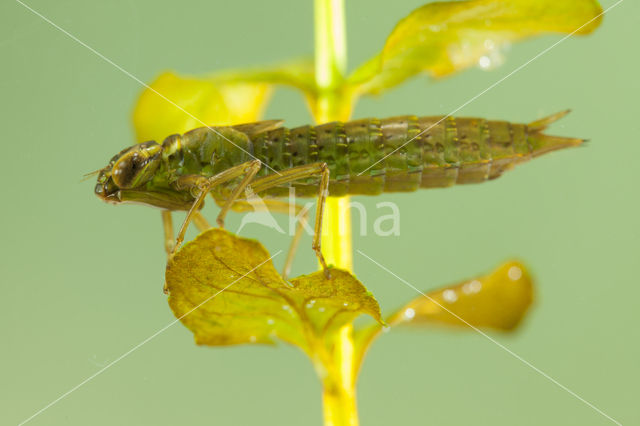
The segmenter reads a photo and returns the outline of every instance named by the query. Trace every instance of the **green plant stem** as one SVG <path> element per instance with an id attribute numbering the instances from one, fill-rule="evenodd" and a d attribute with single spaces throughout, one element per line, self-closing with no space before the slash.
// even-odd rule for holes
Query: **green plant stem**
<path id="1" fill-rule="evenodd" d="M 315 38 L 316 82 L 319 88 L 324 89 L 329 89 L 337 87 L 341 83 L 346 67 L 346 47 L 345 34 L 344 7 L 343 0 L 315 0 Z"/>
<path id="2" fill-rule="evenodd" d="M 316 122 L 320 123 L 338 120 L 345 121 L 350 118 L 352 106 L 352 98 L 342 90 L 346 66 L 346 42 L 343 0 L 315 0 L 315 73 L 317 89 L 316 99 L 312 104 L 312 109 Z M 358 420 L 356 404 L 353 339 L 353 328 L 351 324 L 342 328 L 334 342 L 325 342 L 330 355 L 327 362 L 331 363 L 325 370 L 328 374 L 321 378 L 323 387 L 323 409 L 325 426 L 358 426 Z M 328 199 L 325 207 L 322 246 L 327 263 L 352 271 L 351 234 L 351 223 L 348 197 L 340 199 Z"/>
<path id="3" fill-rule="evenodd" d="M 355 387 L 355 380 L 356 376 L 354 366 L 355 355 L 354 351 L 353 330 L 352 326 L 345 326 L 331 342 L 322 342 L 326 350 L 318 351 L 329 356 L 325 359 L 316 359 L 316 370 L 323 384 L 323 410 L 325 426 L 358 426 L 357 405 Z"/>
<path id="4" fill-rule="evenodd" d="M 336 120 L 346 120 L 350 114 L 351 102 L 348 96 L 343 96 L 342 89 L 347 60 L 346 49 L 346 29 L 344 17 L 344 0 L 315 0 L 315 73 L 317 89 L 316 100 L 312 106 L 313 112 L 317 122 L 326 122 Z"/>

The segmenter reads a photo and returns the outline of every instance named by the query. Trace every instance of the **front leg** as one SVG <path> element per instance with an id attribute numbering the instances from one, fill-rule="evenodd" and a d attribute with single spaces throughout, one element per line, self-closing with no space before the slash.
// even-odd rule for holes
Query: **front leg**
<path id="1" fill-rule="evenodd" d="M 164 245 L 167 256 L 167 260 L 170 260 L 175 247 L 175 242 L 173 234 L 172 212 L 168 210 L 163 210 L 161 213 L 162 217 L 164 236 Z M 193 217 L 193 221 L 196 226 L 201 232 L 211 227 L 200 212 L 196 212 Z M 163 291 L 166 295 L 168 292 L 166 281 L 163 287 Z"/>
<path id="2" fill-rule="evenodd" d="M 171 211 L 167 210 L 163 210 L 161 213 L 162 217 L 164 236 L 164 244 L 166 253 L 168 258 L 172 255 L 173 249 L 175 245 L 175 241 L 173 235 L 173 227 Z"/>
<path id="3" fill-rule="evenodd" d="M 164 237 L 164 245 L 167 256 L 170 257 L 173 251 L 175 244 L 172 216 L 172 212 L 168 210 L 163 210 L 161 213 L 163 225 Z M 200 212 L 196 212 L 192 218 L 194 223 L 200 232 L 204 231 L 211 228 L 211 226 Z"/>

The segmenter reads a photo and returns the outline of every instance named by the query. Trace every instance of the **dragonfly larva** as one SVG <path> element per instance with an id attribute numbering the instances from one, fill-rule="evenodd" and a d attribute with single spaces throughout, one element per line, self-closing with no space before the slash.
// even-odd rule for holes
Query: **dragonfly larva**
<path id="1" fill-rule="evenodd" d="M 377 195 L 386 192 L 404 192 L 427 188 L 447 187 L 456 184 L 480 183 L 500 176 L 515 165 L 554 150 L 580 145 L 584 140 L 546 135 L 542 130 L 569 112 L 565 111 L 526 125 L 472 118 L 402 116 L 383 119 L 364 119 L 288 129 L 278 120 L 212 128 L 204 127 L 167 137 L 161 144 L 151 141 L 129 147 L 113 157 L 107 166 L 100 170 L 95 192 L 102 200 L 114 203 L 141 203 L 162 209 L 165 224 L 166 248 L 170 255 L 182 242 L 187 226 L 192 219 L 201 228 L 207 226 L 199 211 L 208 192 L 222 208 L 217 221 L 221 227 L 228 210 L 248 210 L 243 191 L 248 188 L 262 196 L 271 210 L 289 212 L 288 205 L 281 201 L 268 199 L 288 195 L 290 185 L 295 187 L 297 196 L 318 196 L 313 247 L 322 265 L 327 269 L 320 248 L 320 230 L 325 197 L 353 194 Z M 171 223 L 171 211 L 186 210 L 187 214 L 174 244 Z M 285 267 L 287 273 L 297 242 L 297 234 Z"/>

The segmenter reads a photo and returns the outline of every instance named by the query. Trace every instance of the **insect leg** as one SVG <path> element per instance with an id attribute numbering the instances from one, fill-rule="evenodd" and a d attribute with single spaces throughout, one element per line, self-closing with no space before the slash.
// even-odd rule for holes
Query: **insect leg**
<path id="1" fill-rule="evenodd" d="M 175 245 L 173 234 L 173 227 L 171 211 L 167 210 L 164 210 L 161 212 L 164 232 L 164 242 L 165 250 L 168 256 L 170 256 L 172 252 Z"/>
<path id="2" fill-rule="evenodd" d="M 224 205 L 221 210 L 216 220 L 219 227 L 224 228 L 224 220 L 231 206 L 238 198 L 240 194 L 244 191 L 247 186 L 253 179 L 261 167 L 261 162 L 257 160 L 250 162 L 247 173 L 243 179 L 233 191 L 229 198 Z"/>
<path id="3" fill-rule="evenodd" d="M 329 169 L 326 163 L 314 163 L 296 167 L 282 171 L 280 175 L 274 174 L 257 179 L 252 184 L 253 191 L 257 194 L 262 191 L 284 184 L 294 182 L 301 179 L 319 175 L 321 176 L 318 192 L 318 198 L 316 210 L 316 216 L 312 248 L 316 255 L 323 269 L 326 278 L 329 279 L 330 275 L 324 258 L 321 251 L 321 233 L 323 213 L 329 184 Z"/>
<path id="4" fill-rule="evenodd" d="M 293 216 L 298 219 L 295 232 L 290 245 L 282 272 L 282 277 L 286 280 L 291 270 L 293 260 L 298 248 L 300 240 L 303 234 L 305 227 L 308 223 L 308 208 L 293 203 L 277 200 L 264 199 L 263 202 L 269 212 L 282 213 Z M 237 212 L 250 212 L 255 210 L 251 203 L 244 201 L 236 201 L 230 208 Z M 216 201 L 220 205 L 224 205 L 220 202 Z"/>
<path id="5" fill-rule="evenodd" d="M 303 234 L 305 226 L 308 222 L 308 209 L 309 208 L 286 202 L 275 200 L 265 200 L 265 203 L 270 211 L 281 213 L 289 214 L 293 213 L 295 217 L 299 218 L 294 235 L 291 242 L 283 268 L 282 275 L 283 279 L 287 279 L 291 271 L 293 260 L 298 248 L 300 240 Z M 293 206 L 294 212 L 290 211 Z"/>
<path id="6" fill-rule="evenodd" d="M 173 235 L 173 227 L 171 211 L 167 210 L 163 210 L 161 213 L 162 217 L 165 242 L 165 250 L 169 259 L 173 252 L 175 245 L 175 241 Z M 201 232 L 211 227 L 200 212 L 196 212 L 192 218 L 195 225 Z M 165 295 L 168 291 L 166 281 L 163 288 Z"/>
<path id="7" fill-rule="evenodd" d="M 208 178 L 203 176 L 189 175 L 180 177 L 176 182 L 176 187 L 180 189 L 196 188 L 200 190 L 199 194 L 187 214 L 178 233 L 175 245 L 172 251 L 173 255 L 183 241 L 188 226 L 199 209 L 205 197 L 211 190 L 215 186 L 231 180 L 238 177 L 251 172 L 256 166 L 260 164 L 260 160 L 254 160 L 230 168 L 214 176 Z"/>
<path id="8" fill-rule="evenodd" d="M 209 223 L 202 214 L 198 211 L 194 215 L 192 219 L 194 224 L 198 229 L 201 233 L 202 232 L 211 228 L 211 226 Z"/>
<path id="9" fill-rule="evenodd" d="M 174 249 L 175 245 L 175 241 L 173 235 L 173 227 L 171 211 L 167 210 L 162 210 L 161 214 L 162 218 L 164 234 L 164 241 L 165 249 L 167 256 L 168 260 L 170 259 Z M 168 292 L 166 280 L 163 287 L 163 291 L 166 295 Z"/>

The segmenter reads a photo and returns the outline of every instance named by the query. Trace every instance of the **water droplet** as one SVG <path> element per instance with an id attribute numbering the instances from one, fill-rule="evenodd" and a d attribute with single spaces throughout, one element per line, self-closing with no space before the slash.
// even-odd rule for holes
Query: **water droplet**
<path id="1" fill-rule="evenodd" d="M 495 49 L 496 45 L 493 40 L 487 39 L 484 42 L 484 47 L 489 50 L 491 50 Z"/>
<path id="2" fill-rule="evenodd" d="M 454 290 L 448 289 L 443 292 L 443 299 L 448 302 L 451 303 L 457 302 L 458 297 Z"/>
<path id="3" fill-rule="evenodd" d="M 487 70 L 491 68 L 492 62 L 491 64 L 491 59 L 487 56 L 483 56 L 479 59 L 478 63 L 481 69 Z"/>
<path id="4" fill-rule="evenodd" d="M 276 322 L 271 318 L 268 318 L 267 320 L 267 324 L 272 325 Z"/>
<path id="5" fill-rule="evenodd" d="M 462 289 L 465 294 L 471 294 L 478 293 L 482 288 L 482 284 L 481 282 L 477 280 L 473 280 L 473 281 L 467 283 L 463 285 Z"/>
<path id="6" fill-rule="evenodd" d="M 508 271 L 508 276 L 511 280 L 515 281 L 520 279 L 522 276 L 522 271 L 519 267 L 515 266 L 512 266 Z"/>
<path id="7" fill-rule="evenodd" d="M 310 300 L 306 305 L 307 308 L 312 308 L 314 305 L 316 301 L 317 300 Z"/>
<path id="8" fill-rule="evenodd" d="M 411 319 L 415 317 L 415 310 L 411 308 L 407 308 L 404 312 L 404 317 L 407 319 Z"/>
<path id="9" fill-rule="evenodd" d="M 318 308 L 319 312 L 324 312 L 325 311 L 325 307 L 322 307 Z"/>
<path id="10" fill-rule="evenodd" d="M 345 307 L 349 305 L 349 303 L 348 302 L 344 302 L 343 305 L 344 307 L 345 305 Z"/>
<path id="11" fill-rule="evenodd" d="M 491 70 L 496 68 L 500 66 L 504 63 L 504 57 L 500 50 L 496 49 L 492 49 L 485 55 L 481 56 L 478 61 L 478 66 L 483 70 Z"/>
<path id="12" fill-rule="evenodd" d="M 255 341 L 256 343 L 257 339 L 255 335 L 253 335 L 249 337 L 250 342 L 254 343 Z"/>

